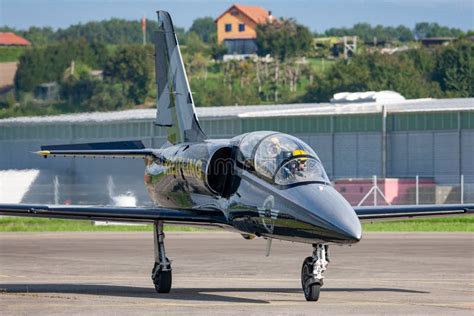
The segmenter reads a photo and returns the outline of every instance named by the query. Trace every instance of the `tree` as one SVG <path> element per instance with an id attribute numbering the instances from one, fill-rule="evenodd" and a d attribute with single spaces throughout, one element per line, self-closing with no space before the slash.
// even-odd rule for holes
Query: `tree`
<path id="1" fill-rule="evenodd" d="M 141 21 L 139 19 L 135 20 L 128 20 L 113 18 L 109 20 L 87 22 L 84 24 L 75 24 L 63 29 L 54 30 L 50 27 L 31 27 L 26 30 L 19 30 L 5 26 L 0 28 L 0 32 L 14 32 L 26 38 L 35 45 L 45 45 L 54 43 L 63 40 L 77 40 L 84 37 L 88 42 L 95 41 L 105 44 L 119 45 L 128 44 L 141 44 L 143 40 L 142 35 Z M 147 43 L 153 43 L 155 33 L 157 29 L 157 21 L 153 20 L 146 20 L 146 39 Z M 184 28 L 180 27 L 175 27 L 175 31 L 181 44 L 185 44 L 186 40 L 186 36 Z"/>
<path id="2" fill-rule="evenodd" d="M 32 44 L 37 45 L 45 45 L 51 42 L 51 41 L 54 37 L 55 32 L 54 31 L 51 27 L 45 27 L 41 28 L 32 26 L 23 34 L 25 38 L 29 40 Z"/>
<path id="3" fill-rule="evenodd" d="M 438 53 L 435 51 L 422 47 L 421 48 L 408 50 L 400 54 L 399 57 L 407 62 L 412 62 L 414 66 L 419 72 L 423 74 L 423 75 L 427 81 L 432 81 L 437 61 L 437 57 Z"/>
<path id="4" fill-rule="evenodd" d="M 474 81 L 474 45 L 471 43 L 466 41 L 462 41 L 457 44 L 449 46 L 443 49 L 438 58 L 434 78 L 440 85 L 442 90 L 450 97 L 474 97 L 474 89 L 473 85 Z"/>
<path id="5" fill-rule="evenodd" d="M 367 54 L 357 55 L 349 61 L 339 61 L 323 76 L 317 76 L 314 84 L 307 87 L 307 92 L 301 101 L 310 102 L 328 102 L 334 93 L 346 91 L 353 92 L 391 90 L 397 91 L 407 98 L 439 97 L 443 94 L 437 83 L 432 81 L 427 74 L 422 71 L 416 64 L 413 59 L 410 59 L 403 55 L 384 55 L 376 53 L 374 54 Z"/>
<path id="6" fill-rule="evenodd" d="M 421 23 L 416 23 L 414 30 L 415 37 L 420 40 L 421 39 L 432 37 L 458 37 L 464 34 L 460 29 L 454 28 L 450 28 L 445 26 L 441 26 L 437 23 L 419 22 Z"/>
<path id="7" fill-rule="evenodd" d="M 142 35 L 141 20 L 128 20 L 113 18 L 109 20 L 99 21 L 93 21 L 83 24 L 78 24 L 72 25 L 65 29 L 59 29 L 55 35 L 55 39 L 59 40 L 64 39 L 76 39 L 82 37 L 86 38 L 89 42 L 94 40 L 105 44 L 117 44 L 121 45 L 128 44 L 141 44 L 143 40 Z M 152 44 L 154 34 L 157 29 L 157 22 L 153 20 L 146 20 L 146 26 L 147 42 Z"/>
<path id="8" fill-rule="evenodd" d="M 186 41 L 187 42 L 186 47 L 186 52 L 190 54 L 191 55 L 198 53 L 203 53 L 207 48 L 207 47 L 201 39 L 197 33 L 191 32 L 187 34 Z"/>
<path id="9" fill-rule="evenodd" d="M 108 56 L 108 52 L 104 45 L 100 43 L 89 43 L 83 38 L 76 40 L 67 40 L 43 47 L 34 46 L 26 50 L 24 54 L 20 56 L 18 68 L 15 77 L 15 89 L 20 92 L 31 91 L 39 84 L 46 82 L 62 80 L 65 69 L 70 66 L 72 61 L 81 62 L 93 68 L 102 68 Z"/>
<path id="10" fill-rule="evenodd" d="M 365 42 L 373 41 L 373 38 L 376 37 L 381 40 L 382 35 L 384 38 L 384 31 L 382 26 L 377 26 L 378 30 L 378 36 L 375 34 L 376 32 L 369 23 L 356 23 L 352 28 L 352 34 L 345 34 L 348 35 L 355 35 L 357 36 Z"/>
<path id="11" fill-rule="evenodd" d="M 418 38 L 418 40 L 426 38 L 430 28 L 429 23 L 425 22 L 419 22 L 421 23 L 416 23 L 414 30 L 414 33 L 417 40 Z"/>
<path id="12" fill-rule="evenodd" d="M 269 54 L 283 62 L 286 58 L 305 55 L 311 47 L 312 43 L 312 35 L 308 28 L 298 23 L 292 19 L 282 19 L 274 21 L 273 23 L 266 23 L 257 26 L 257 39 L 258 55 L 263 56 Z"/>
<path id="13" fill-rule="evenodd" d="M 188 32 L 191 33 L 191 32 L 196 33 L 203 42 L 208 43 L 210 42 L 212 37 L 217 31 L 216 25 L 212 17 L 204 17 L 202 18 L 198 18 L 193 21 L 193 23 Z"/>
<path id="14" fill-rule="evenodd" d="M 81 78 L 70 77 L 62 83 L 61 88 L 61 98 L 67 101 L 70 105 L 77 105 L 81 106 L 86 105 L 85 109 L 90 109 L 87 105 L 87 101 L 92 97 L 95 86 L 101 83 L 88 76 L 81 76 Z"/>
<path id="15" fill-rule="evenodd" d="M 186 69 L 188 76 L 188 78 L 191 82 L 194 76 L 199 77 L 203 77 L 201 78 L 207 79 L 208 72 L 207 69 L 209 64 L 209 60 L 207 56 L 205 56 L 201 53 L 197 53 L 193 55 L 191 59 L 188 59 L 188 61 L 186 64 Z"/>
<path id="16" fill-rule="evenodd" d="M 117 84 L 107 83 L 99 79 L 93 78 L 88 75 L 77 78 L 71 77 L 63 82 L 61 88 L 61 97 L 75 108 L 79 108 L 85 111 L 105 111 L 118 110 L 128 106 L 132 103 L 127 98 L 124 94 L 122 84 Z"/>
<path id="17" fill-rule="evenodd" d="M 212 58 L 216 60 L 220 60 L 227 52 L 228 50 L 226 46 L 222 43 L 220 45 L 217 41 L 217 37 L 216 34 L 213 35 L 210 41 L 210 51 Z"/>
<path id="18" fill-rule="evenodd" d="M 334 36 L 338 37 L 347 36 L 358 36 L 362 41 L 367 42 L 372 42 L 375 38 L 379 41 L 392 41 L 397 40 L 403 42 L 405 42 L 413 40 L 413 35 L 412 31 L 408 28 L 402 25 L 396 27 L 377 25 L 373 27 L 368 23 L 356 23 L 353 27 L 349 28 L 332 28 L 328 29 L 325 33 L 326 36 Z"/>
<path id="19" fill-rule="evenodd" d="M 111 57 L 104 69 L 104 79 L 112 83 L 122 84 L 125 95 L 135 104 L 141 104 L 144 102 L 150 88 L 152 81 L 152 68 L 153 63 L 152 58 L 153 55 L 151 46 L 146 47 L 137 45 L 135 46 L 126 46 L 119 48 L 117 52 Z"/>
<path id="20" fill-rule="evenodd" d="M 180 45 L 186 45 L 187 43 L 186 32 L 184 28 L 175 26 L 174 29 Z M 152 29 L 150 34 L 154 34 L 154 33 L 156 30 L 157 29 Z M 148 23 L 147 25 L 147 35 L 148 33 Z M 150 43 L 152 43 L 151 41 Z"/>
<path id="21" fill-rule="evenodd" d="M 91 110 L 95 111 L 100 110 L 104 111 L 105 110 L 119 110 L 130 105 L 130 102 L 124 94 L 122 88 L 120 84 L 105 84 L 102 82 L 98 82 L 94 87 L 93 92 L 91 98 L 87 102 L 87 107 Z"/>
<path id="22" fill-rule="evenodd" d="M 0 99 L 0 113 L 2 109 L 8 109 L 13 107 L 16 102 L 16 100 L 15 95 L 13 91 L 9 91 L 1 98 Z"/>
<path id="23" fill-rule="evenodd" d="M 398 39 L 399 40 L 402 42 L 406 42 L 414 40 L 414 36 L 412 32 L 408 27 L 401 25 L 399 25 L 396 29 L 396 31 Z"/>

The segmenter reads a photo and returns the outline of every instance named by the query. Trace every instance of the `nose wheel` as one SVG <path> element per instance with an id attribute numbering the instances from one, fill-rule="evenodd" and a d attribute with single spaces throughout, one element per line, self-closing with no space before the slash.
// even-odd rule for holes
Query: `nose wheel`
<path id="1" fill-rule="evenodd" d="M 154 224 L 154 241 L 155 259 L 155 263 L 153 268 L 151 277 L 155 286 L 156 291 L 159 293 L 169 293 L 171 289 L 172 285 L 172 273 L 171 264 L 170 260 L 166 256 L 164 242 L 163 221 L 156 221 Z"/>
<path id="2" fill-rule="evenodd" d="M 328 251 L 328 246 L 321 244 L 312 245 L 314 249 L 312 256 L 305 259 L 302 266 L 301 275 L 301 279 L 302 287 L 305 297 L 306 301 L 316 301 L 319 299 L 320 291 L 321 286 L 323 286 L 323 272 L 327 269 L 328 261 L 327 253 Z"/>

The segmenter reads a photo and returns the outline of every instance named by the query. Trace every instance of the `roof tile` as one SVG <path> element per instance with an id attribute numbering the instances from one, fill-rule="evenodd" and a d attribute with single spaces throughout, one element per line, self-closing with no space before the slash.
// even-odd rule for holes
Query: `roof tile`
<path id="1" fill-rule="evenodd" d="M 0 32 L 0 45 L 15 45 L 28 46 L 32 44 L 27 40 L 26 39 L 11 32 Z"/>
<path id="2" fill-rule="evenodd" d="M 220 19 L 225 13 L 229 11 L 233 8 L 236 8 L 253 21 L 258 24 L 261 24 L 266 22 L 270 14 L 270 12 L 263 8 L 259 6 L 247 6 L 236 4 L 234 4 L 216 19 L 216 21 Z"/>

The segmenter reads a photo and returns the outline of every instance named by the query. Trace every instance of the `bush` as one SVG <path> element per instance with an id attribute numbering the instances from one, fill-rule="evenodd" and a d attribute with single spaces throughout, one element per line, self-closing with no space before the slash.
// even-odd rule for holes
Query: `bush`
<path id="1" fill-rule="evenodd" d="M 153 67 L 154 63 L 153 58 L 153 48 L 150 46 L 125 46 L 118 49 L 114 55 L 108 61 L 104 69 L 104 80 L 110 83 L 123 85 L 125 96 L 135 104 L 142 104 L 147 96 L 153 81 Z"/>
<path id="2" fill-rule="evenodd" d="M 23 92 L 32 91 L 39 84 L 54 81 L 59 81 L 63 78 L 64 72 L 71 64 L 71 60 L 88 65 L 93 68 L 102 68 L 104 62 L 107 57 L 107 50 L 104 45 L 97 43 L 89 43 L 82 39 L 75 41 L 66 41 L 44 47 L 34 47 L 26 50 L 24 54 L 20 56 L 18 68 L 15 77 L 15 87 L 18 92 Z"/>
<path id="3" fill-rule="evenodd" d="M 292 19 L 283 19 L 270 23 L 261 24 L 257 26 L 257 38 L 256 42 L 258 49 L 258 55 L 263 56 L 270 54 L 281 61 L 283 61 L 290 57 L 300 56 L 304 56 L 312 47 L 313 38 L 311 33 L 308 28 L 298 23 Z"/>
<path id="4" fill-rule="evenodd" d="M 8 46 L 4 47 L 0 47 L 0 62 L 11 62 L 18 61 L 21 55 L 24 53 L 25 49 L 24 47 L 11 47 Z"/>
<path id="5" fill-rule="evenodd" d="M 77 80 L 73 79 L 67 81 L 63 83 L 61 92 L 62 98 L 66 100 L 69 105 L 73 105 L 79 107 L 83 110 L 90 111 L 99 111 L 118 110 L 131 104 L 125 95 L 123 86 L 119 84 L 112 84 L 104 82 L 102 80 L 90 78 L 82 78 Z"/>
<path id="6" fill-rule="evenodd" d="M 87 102 L 87 107 L 91 110 L 96 111 L 115 110 L 119 110 L 131 106 L 129 101 L 123 92 L 123 87 L 119 84 L 105 84 L 103 83 L 96 86 L 93 92 L 92 96 Z"/>
<path id="7" fill-rule="evenodd" d="M 13 107 L 16 102 L 16 100 L 15 95 L 13 91 L 10 91 L 4 95 L 0 101 L 0 108 L 8 109 Z"/>
<path id="8" fill-rule="evenodd" d="M 442 50 L 437 60 L 435 73 L 433 77 L 439 84 L 448 97 L 474 97 L 474 44 L 466 41 L 462 41 L 456 44 L 448 46 Z"/>
<path id="9" fill-rule="evenodd" d="M 424 72 L 416 63 L 413 58 L 407 58 L 403 55 L 383 55 L 377 54 L 358 55 L 347 61 L 340 61 L 333 65 L 325 75 L 316 76 L 314 84 L 307 87 L 307 91 L 300 101 L 307 102 L 326 102 L 330 100 L 333 94 L 345 91 L 352 92 L 390 90 L 397 91 L 407 98 L 440 97 L 442 93 L 437 82 L 433 82 L 430 77 L 430 73 Z M 432 67 L 429 65 L 424 65 L 428 68 Z"/>

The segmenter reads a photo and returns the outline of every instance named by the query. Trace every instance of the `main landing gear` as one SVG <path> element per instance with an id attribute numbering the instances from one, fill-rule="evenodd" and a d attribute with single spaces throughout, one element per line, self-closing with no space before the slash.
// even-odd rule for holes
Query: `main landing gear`
<path id="1" fill-rule="evenodd" d="M 320 289 L 323 284 L 323 274 L 327 268 L 329 262 L 328 251 L 328 245 L 320 244 L 313 244 L 313 253 L 311 257 L 307 257 L 304 261 L 302 266 L 301 277 L 302 286 L 305 297 L 307 301 L 316 301 L 319 299 Z"/>
<path id="2" fill-rule="evenodd" d="M 164 244 L 164 240 L 165 236 L 163 230 L 163 221 L 154 221 L 154 243 L 155 263 L 153 268 L 151 277 L 155 286 L 156 291 L 159 293 L 169 293 L 171 289 L 172 283 L 172 274 L 171 263 L 166 256 Z"/>

